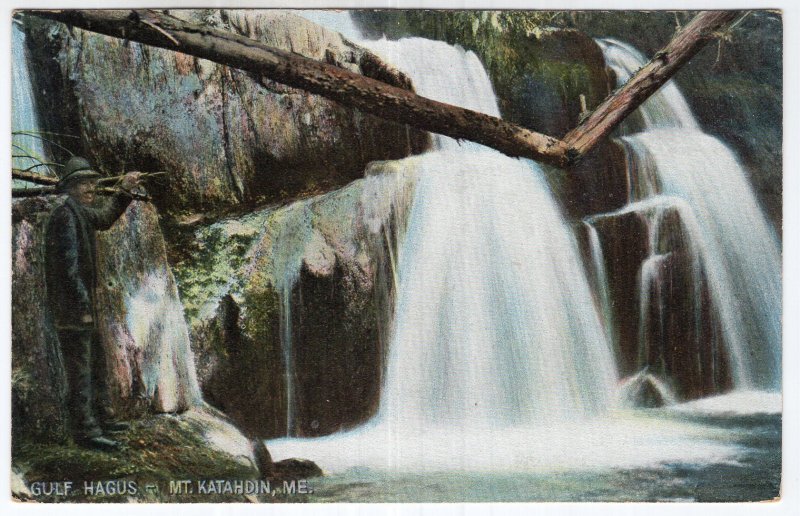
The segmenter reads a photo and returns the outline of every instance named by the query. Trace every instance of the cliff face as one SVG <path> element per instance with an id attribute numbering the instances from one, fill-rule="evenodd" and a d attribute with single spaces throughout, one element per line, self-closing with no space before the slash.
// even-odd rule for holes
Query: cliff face
<path id="1" fill-rule="evenodd" d="M 35 78 L 44 92 L 39 102 L 48 129 L 80 135 L 81 149 L 96 165 L 107 171 L 131 170 L 168 171 L 168 178 L 151 192 L 163 214 L 170 213 L 182 220 L 214 219 L 216 215 L 268 203 L 283 202 L 341 186 L 361 176 L 368 161 L 402 157 L 425 147 L 428 136 L 271 81 L 191 56 L 79 30 L 69 30 L 62 24 L 30 19 L 28 31 L 36 66 L 45 71 Z M 363 49 L 333 33 L 286 11 L 195 10 L 171 11 L 173 15 L 263 41 L 269 45 L 408 87 L 402 76 Z"/>
<path id="2" fill-rule="evenodd" d="M 201 392 L 226 411 L 251 435 L 278 435 L 286 425 L 285 364 L 281 335 L 295 335 L 299 346 L 318 350 L 298 357 L 297 371 L 310 370 L 300 388 L 315 408 L 298 420 L 298 432 L 319 433 L 363 420 L 376 402 L 380 377 L 379 320 L 389 310 L 374 305 L 378 259 L 366 243 L 366 231 L 361 221 L 360 187 L 276 210 L 255 207 L 286 201 L 337 188 L 363 176 L 368 161 L 401 158 L 428 146 L 429 135 L 346 108 L 324 99 L 203 60 L 30 18 L 24 20 L 42 129 L 69 135 L 58 142 L 74 153 L 86 155 L 101 170 L 111 174 L 124 170 L 167 171 L 167 179 L 146 185 L 153 203 L 134 202 L 110 231 L 98 234 L 98 334 L 107 355 L 108 379 L 115 410 L 123 416 L 138 417 L 151 412 L 180 412 L 202 404 Z M 65 434 L 65 380 L 58 340 L 47 314 L 41 240 L 48 215 L 60 198 L 46 197 L 14 201 L 13 275 L 14 417 L 15 438 L 61 439 Z M 172 11 L 174 15 L 250 37 L 404 87 L 410 82 L 397 71 L 338 35 L 285 11 Z M 363 385 L 354 391 L 344 386 L 323 400 L 317 375 L 322 367 L 333 384 L 355 374 Z M 304 357 L 336 357 L 338 348 L 352 349 L 346 364 L 303 364 Z M 179 298 L 172 270 L 177 264 L 184 302 Z M 64 159 L 66 150 L 50 144 L 54 160 Z M 371 355 L 366 368 L 352 357 Z M 341 418 L 339 412 L 349 405 L 353 409 Z M 213 225 L 215 219 L 238 214 Z"/>
<path id="3" fill-rule="evenodd" d="M 28 23 L 46 129 L 80 135 L 79 143 L 65 141 L 107 170 L 167 170 L 169 179 L 148 186 L 154 205 L 135 203 L 118 225 L 100 239 L 100 335 L 109 354 L 114 399 L 121 411 L 179 411 L 198 403 L 200 393 L 252 437 L 325 434 L 366 421 L 378 406 L 389 315 L 392 308 L 392 267 L 413 182 L 390 162 L 426 148 L 428 136 L 345 108 L 327 100 L 203 60 L 44 22 Z M 489 16 L 477 23 L 449 20 L 419 28 L 407 26 L 392 36 L 418 34 L 474 47 L 490 71 L 505 118 L 558 137 L 579 122 L 583 100 L 590 111 L 611 91 L 613 82 L 591 35 L 615 35 L 599 14 L 560 20 L 562 28 L 512 27 L 513 36 L 489 29 L 495 22 Z M 42 433 L 63 430 L 63 374 L 56 341 L 45 315 L 40 251 L 43 222 L 54 201 L 34 199 L 14 202 L 13 322 L 15 426 Z M 731 384 L 717 339 L 713 317 L 697 328 L 686 324 L 693 314 L 708 309 L 705 291 L 699 298 L 686 296 L 692 276 L 683 246 L 677 244 L 655 273 L 668 290 L 658 293 L 673 315 L 667 325 L 644 330 L 665 345 L 649 350 L 644 362 L 666 364 L 658 372 L 673 376 L 679 393 L 689 398 L 727 388 Z M 259 39 L 269 44 L 399 84 L 407 84 L 398 72 L 342 37 L 286 12 L 172 11 L 176 15 Z M 638 275 L 646 257 L 647 214 L 634 213 L 599 221 L 617 319 L 622 371 L 631 375 L 640 368 Z M 570 173 L 550 171 L 548 180 L 572 221 L 620 209 L 628 200 L 628 177 L 623 152 L 611 143 L 599 147 Z M 724 81 L 702 91 L 721 94 L 720 116 L 709 117 L 709 106 L 699 116 L 708 127 L 733 127 L 726 118 L 730 104 L 752 105 L 747 86 L 725 102 Z M 631 30 L 636 20 L 619 20 L 615 30 L 629 35 L 648 54 L 669 39 L 671 28 Z M 763 195 L 772 187 L 769 164 L 781 159 L 774 147 L 765 155 L 746 154 Z M 695 108 L 705 101 L 697 78 L 686 89 Z M 775 91 L 774 70 L 768 72 L 761 101 L 770 102 Z M 766 123 L 760 118 L 745 128 L 746 142 Z M 713 379 L 697 371 L 711 364 L 716 367 Z M 727 71 L 728 81 L 747 73 Z"/>

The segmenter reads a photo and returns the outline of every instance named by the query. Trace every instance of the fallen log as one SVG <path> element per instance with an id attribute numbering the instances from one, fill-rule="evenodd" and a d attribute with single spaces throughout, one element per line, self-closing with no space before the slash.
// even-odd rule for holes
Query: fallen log
<path id="1" fill-rule="evenodd" d="M 12 188 L 12 198 L 20 198 L 41 196 L 48 195 L 58 195 L 62 193 L 55 190 L 59 180 L 55 178 L 19 169 L 12 169 L 12 178 L 44 186 L 34 187 Z M 113 195 L 120 190 L 116 188 L 106 187 L 99 187 L 94 190 L 100 195 Z M 149 196 L 137 193 L 130 193 L 135 200 L 147 201 L 151 200 Z M 119 180 L 122 176 L 102 178 L 97 181 L 100 184 L 112 182 Z M 165 174 L 165 172 L 159 172 L 155 173 L 143 173 L 142 177 L 147 177 Z"/>
<path id="2" fill-rule="evenodd" d="M 37 184 L 54 186 L 59 182 L 58 178 L 51 177 L 25 170 L 13 168 L 12 171 L 12 179 L 26 181 Z"/>
<path id="3" fill-rule="evenodd" d="M 314 93 L 383 118 L 459 139 L 466 139 L 491 147 L 512 157 L 524 157 L 564 168 L 572 166 L 665 83 L 709 41 L 739 15 L 739 11 L 703 11 L 692 20 L 625 85 L 609 97 L 561 140 L 526 129 L 498 118 L 425 98 L 403 89 L 334 66 L 270 47 L 252 39 L 215 29 L 192 24 L 164 13 L 151 10 L 31 10 L 26 13 L 50 19 L 90 31 L 184 53 L 257 74 L 280 83 Z"/>

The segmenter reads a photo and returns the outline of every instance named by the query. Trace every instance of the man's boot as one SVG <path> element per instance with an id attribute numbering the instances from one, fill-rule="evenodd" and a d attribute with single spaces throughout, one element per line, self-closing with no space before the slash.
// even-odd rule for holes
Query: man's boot
<path id="1" fill-rule="evenodd" d="M 95 418 L 93 409 L 94 401 L 92 383 L 92 350 L 91 332 L 85 331 L 60 331 L 59 338 L 64 358 L 67 376 L 69 397 L 68 404 L 71 425 L 75 441 L 79 446 L 106 451 L 113 451 L 120 448 L 120 444 L 104 436 L 100 426 Z"/>
<path id="2" fill-rule="evenodd" d="M 121 449 L 121 444 L 118 442 L 102 435 L 95 437 L 88 437 L 76 438 L 76 444 L 82 447 L 96 450 L 109 452 L 113 451 L 117 451 Z"/>
<path id="3" fill-rule="evenodd" d="M 115 413 L 110 407 L 110 401 L 107 396 L 100 394 L 97 400 L 97 413 L 100 426 L 105 433 L 119 433 L 128 431 L 131 426 L 129 422 L 118 419 Z"/>

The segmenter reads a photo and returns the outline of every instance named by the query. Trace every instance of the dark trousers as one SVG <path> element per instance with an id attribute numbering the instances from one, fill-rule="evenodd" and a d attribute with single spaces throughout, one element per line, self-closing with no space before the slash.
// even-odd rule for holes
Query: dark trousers
<path id="1" fill-rule="evenodd" d="M 66 372 L 68 387 L 68 410 L 71 429 L 74 437 L 79 440 L 103 435 L 99 418 L 107 418 L 109 410 L 107 387 L 105 383 L 105 358 L 95 332 L 91 330 L 72 330 L 60 329 L 58 333 Z"/>

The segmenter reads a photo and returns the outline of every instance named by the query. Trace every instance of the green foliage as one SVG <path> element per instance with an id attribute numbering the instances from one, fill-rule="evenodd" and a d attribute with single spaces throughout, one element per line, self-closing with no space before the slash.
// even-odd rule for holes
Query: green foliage
<path id="1" fill-rule="evenodd" d="M 267 351 L 278 352 L 278 349 L 272 349 L 272 344 L 280 342 L 280 337 L 276 335 L 280 313 L 280 299 L 277 293 L 269 283 L 265 284 L 257 277 L 253 277 L 252 287 L 245 291 L 243 304 L 246 308 L 243 320 L 243 332 Z"/>
<path id="2" fill-rule="evenodd" d="M 204 305 L 211 302 L 215 305 L 221 292 L 225 290 L 232 278 L 237 277 L 236 272 L 244 265 L 248 251 L 258 235 L 258 228 L 262 223 L 257 213 L 239 220 L 225 221 L 198 229 L 194 234 L 191 244 L 193 248 L 189 258 L 174 265 L 174 272 L 187 319 L 194 325 Z"/>

